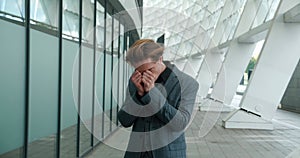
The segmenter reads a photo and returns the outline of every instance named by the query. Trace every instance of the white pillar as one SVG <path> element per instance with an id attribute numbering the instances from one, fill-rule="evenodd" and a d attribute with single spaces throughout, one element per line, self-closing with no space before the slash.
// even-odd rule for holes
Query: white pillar
<path id="1" fill-rule="evenodd" d="M 206 98 L 207 95 L 210 87 L 211 87 L 216 78 L 217 72 L 219 71 L 222 64 L 222 54 L 221 54 L 218 52 L 207 52 L 204 58 L 202 63 L 196 80 L 198 81 L 199 85 L 199 91 L 198 95 L 202 97 L 202 98 Z M 200 109 L 201 111 L 201 106 Z"/>
<path id="2" fill-rule="evenodd" d="M 236 90 L 238 86 L 246 68 L 251 58 L 251 57 L 256 45 L 255 43 L 246 44 L 240 43 L 236 40 L 235 40 L 231 42 L 229 49 L 227 53 L 221 69 L 215 84 L 213 88 L 211 96 L 212 100 L 215 100 L 219 103 L 213 104 L 210 106 L 214 105 L 216 107 L 208 107 L 212 110 L 215 111 L 219 110 L 226 111 L 231 111 L 234 109 L 225 105 L 230 105 L 231 102 L 236 92 Z M 203 110 L 206 108 L 202 106 Z"/>
<path id="3" fill-rule="evenodd" d="M 248 87 L 242 99 L 240 106 L 241 109 L 235 111 L 228 115 L 223 121 L 223 126 L 226 128 L 237 128 L 260 129 L 274 129 L 271 121 L 274 115 L 286 88 L 298 62 L 300 55 L 299 51 L 300 35 L 300 23 L 284 23 L 283 14 L 292 7 L 300 3 L 298 0 L 286 0 L 281 2 L 282 3 L 279 10 L 277 18 L 275 20 L 267 38 L 263 49 L 253 73 Z"/>

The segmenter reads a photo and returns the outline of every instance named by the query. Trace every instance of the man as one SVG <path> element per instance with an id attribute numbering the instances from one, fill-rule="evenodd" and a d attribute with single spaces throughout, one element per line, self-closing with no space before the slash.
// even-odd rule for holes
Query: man
<path id="1" fill-rule="evenodd" d="M 150 39 L 142 39 L 133 44 L 127 53 L 126 57 L 126 61 L 133 66 L 135 70 L 129 81 L 126 97 L 124 104 L 118 113 L 118 118 L 121 124 L 125 127 L 129 127 L 133 126 L 127 150 L 124 157 L 129 158 L 184 158 L 186 157 L 186 145 L 184 131 L 190 120 L 193 109 L 198 88 L 198 84 L 193 78 L 182 72 L 174 65 L 169 62 L 163 60 L 162 56 L 163 54 L 164 48 Z"/>

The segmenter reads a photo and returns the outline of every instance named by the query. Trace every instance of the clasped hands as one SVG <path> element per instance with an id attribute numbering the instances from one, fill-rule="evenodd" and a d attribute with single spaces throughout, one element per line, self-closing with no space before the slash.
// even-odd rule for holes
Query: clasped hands
<path id="1" fill-rule="evenodd" d="M 143 72 L 142 73 L 137 70 L 132 74 L 131 79 L 132 83 L 133 82 L 137 89 L 138 94 L 139 96 L 143 96 L 144 94 L 148 92 L 155 86 L 155 82 L 157 78 L 150 70 L 147 70 Z"/>

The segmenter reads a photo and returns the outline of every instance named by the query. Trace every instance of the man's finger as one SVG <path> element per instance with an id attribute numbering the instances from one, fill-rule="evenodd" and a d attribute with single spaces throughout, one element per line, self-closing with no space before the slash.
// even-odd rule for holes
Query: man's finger
<path id="1" fill-rule="evenodd" d="M 153 76 L 154 78 L 154 74 L 150 71 L 148 70 L 144 72 L 146 74 L 150 76 Z"/>
<path id="2" fill-rule="evenodd" d="M 147 79 L 150 83 L 153 82 L 154 82 L 154 77 L 146 74 L 145 75 L 144 73 L 143 78 Z"/>

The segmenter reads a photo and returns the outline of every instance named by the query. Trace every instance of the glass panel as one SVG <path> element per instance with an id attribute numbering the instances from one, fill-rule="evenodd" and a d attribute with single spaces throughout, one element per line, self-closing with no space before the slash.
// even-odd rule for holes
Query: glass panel
<path id="1" fill-rule="evenodd" d="M 105 71 L 105 103 L 104 107 L 105 111 L 104 126 L 104 136 L 107 136 L 110 132 L 110 126 L 111 120 L 110 122 L 111 114 L 110 116 L 111 104 L 111 84 L 112 86 L 111 79 L 111 66 L 112 58 L 110 54 L 106 54 Z"/>
<path id="2" fill-rule="evenodd" d="M 211 15 L 207 14 L 206 14 L 202 22 L 201 23 L 204 30 L 207 30 L 209 27 L 209 19 Z"/>
<path id="3" fill-rule="evenodd" d="M 30 87 L 29 132 L 28 157 L 33 158 L 38 158 L 43 157 L 47 154 L 47 157 L 56 157 L 56 143 L 57 121 L 57 117 L 58 111 L 57 107 L 58 99 L 58 63 L 58 37 L 32 29 L 30 31 L 30 47 L 31 61 L 30 66 L 31 70 L 30 79 Z M 38 2 L 39 1 L 35 1 L 37 12 L 32 12 L 32 19 L 38 19 L 44 15 L 39 14 L 43 10 L 37 6 L 40 6 Z M 58 20 L 57 11 L 54 14 Z"/>
<path id="4" fill-rule="evenodd" d="M 0 64 L 0 71 L 1 75 L 0 80 L 0 106 L 1 104 L 0 117 L 1 130 L 0 141 L 0 158 L 15 158 L 22 157 L 24 140 L 24 134 L 25 128 L 24 124 L 25 112 L 25 77 L 26 73 L 25 68 L 26 63 L 25 62 L 26 55 L 25 48 L 25 31 L 24 27 L 0 19 L 0 39 L 1 43 Z M 4 2 L 11 3 L 11 2 L 16 3 L 11 0 L 6 1 L 0 1 L 1 7 L 0 5 L 0 9 L 3 11 L 2 5 L 3 7 Z"/>
<path id="5" fill-rule="evenodd" d="M 257 12 L 257 14 L 253 23 L 252 29 L 253 28 L 254 28 L 262 24 L 264 21 L 268 13 L 268 12 L 273 0 L 262 0 L 262 1 L 259 8 Z"/>
<path id="6" fill-rule="evenodd" d="M 93 44 L 93 31 L 94 27 L 93 22 L 94 17 L 93 14 L 94 6 L 91 0 L 83 0 L 83 10 L 82 17 L 82 36 L 85 43 Z"/>
<path id="7" fill-rule="evenodd" d="M 111 33 L 112 29 L 112 18 L 111 16 L 107 14 L 106 23 L 106 49 L 110 54 L 111 50 L 112 36 L 112 31 Z"/>
<path id="8" fill-rule="evenodd" d="M 92 95 L 93 89 L 92 85 L 93 81 L 93 48 L 85 46 L 82 46 L 82 59 L 81 86 L 81 94 L 80 115 L 81 120 L 80 125 L 80 153 L 82 154 L 91 147 L 91 137 L 92 107 Z"/>
<path id="9" fill-rule="evenodd" d="M 119 41 L 120 33 L 119 29 L 120 25 L 118 20 L 116 19 L 114 19 L 114 38 L 113 59 L 113 79 L 113 85 L 112 90 L 114 93 L 113 92 L 112 99 L 112 129 L 113 131 L 116 127 L 117 123 L 117 107 L 119 102 L 117 101 L 119 100 L 118 93 L 117 91 L 121 90 L 120 89 L 119 82 L 120 78 L 119 73 L 119 62 L 120 62 L 118 57 L 120 52 L 119 45 Z"/>
<path id="10" fill-rule="evenodd" d="M 68 36 L 68 37 L 72 39 L 77 38 L 78 40 L 79 36 L 79 18 L 79 13 L 71 11 L 69 8 L 66 8 L 63 13 L 63 34 Z M 64 3 L 64 6 L 66 6 L 66 3 Z M 71 0 L 66 0 L 69 1 Z M 76 3 L 78 3 L 77 1 Z"/>
<path id="11" fill-rule="evenodd" d="M 239 9 L 243 7 L 246 2 L 246 0 L 235 0 L 235 2 L 233 4 L 233 12 L 235 12 L 239 10 Z"/>
<path id="12" fill-rule="evenodd" d="M 63 34 L 69 36 L 69 38 L 73 39 L 73 41 L 75 37 L 76 38 L 78 39 L 79 35 L 79 15 L 79 3 L 78 1 L 74 2 L 73 0 L 63 0 L 64 9 L 63 14 Z"/>
<path id="13" fill-rule="evenodd" d="M 240 15 L 241 14 L 237 13 L 232 16 L 232 20 L 231 27 L 232 29 L 229 35 L 228 40 L 231 40 L 233 38 L 235 31 L 237 28 L 238 23 L 239 21 Z"/>
<path id="14" fill-rule="evenodd" d="M 104 130 L 102 129 L 103 123 L 103 115 L 104 117 L 103 110 L 103 96 L 104 90 L 103 86 L 104 78 L 104 56 L 103 52 L 97 51 L 96 74 L 96 99 L 95 103 L 94 120 L 94 132 L 95 140 L 94 138 L 95 143 L 99 141 L 103 136 L 104 133 L 102 131 Z"/>
<path id="15" fill-rule="evenodd" d="M 83 0 L 82 27 L 82 35 L 84 42 L 89 44 L 82 44 L 82 60 L 81 67 L 82 65 L 81 80 L 81 93 L 80 116 L 81 119 L 80 124 L 80 155 L 91 148 L 91 139 L 92 111 L 93 103 L 92 99 L 93 91 L 93 64 L 94 60 L 93 55 L 94 57 L 93 36 L 94 31 L 93 28 L 93 18 L 94 20 L 93 14 L 94 6 L 91 0 Z"/>
<path id="16" fill-rule="evenodd" d="M 102 108 L 103 106 L 103 92 L 104 94 L 103 82 L 104 70 L 103 72 L 104 62 L 103 46 L 104 44 L 104 8 L 101 6 L 97 0 L 97 8 L 96 23 L 97 27 L 96 34 L 96 42 L 99 49 L 97 49 L 96 60 L 96 71 L 95 86 L 96 94 L 95 98 L 94 119 L 94 144 L 96 144 L 102 137 L 102 132 L 103 118 L 102 120 L 103 112 Z"/>
<path id="17" fill-rule="evenodd" d="M 63 63 L 62 67 L 64 72 L 62 78 L 63 78 L 62 82 L 62 86 L 63 91 L 62 96 L 63 100 L 62 100 L 61 123 L 61 140 L 60 153 L 61 157 L 76 157 L 76 142 L 77 136 L 76 138 L 77 132 L 77 114 L 78 84 L 78 43 L 74 41 L 63 40 Z"/>
<path id="18" fill-rule="evenodd" d="M 116 54 L 117 56 L 118 50 L 118 45 L 119 39 L 118 41 L 119 35 L 119 21 L 116 19 L 114 19 L 114 33 L 113 38 L 114 36 L 113 40 L 114 46 L 113 50 L 114 54 Z"/>
<path id="19" fill-rule="evenodd" d="M 57 0 L 56 1 L 50 0 L 38 0 L 40 1 L 40 5 L 41 5 L 44 11 L 45 15 L 49 20 L 51 26 L 56 27 L 58 27 L 58 20 L 56 16 L 58 9 L 59 1 Z"/>
<path id="20" fill-rule="evenodd" d="M 105 71 L 105 100 L 104 109 L 105 114 L 104 123 L 104 136 L 106 136 L 110 133 L 111 123 L 111 112 L 112 100 L 111 96 L 112 84 L 112 71 L 111 73 L 112 67 L 112 54 L 111 56 L 112 50 L 112 27 L 112 20 L 113 20 L 111 16 L 107 14 L 106 25 L 106 52 Z"/>
<path id="21" fill-rule="evenodd" d="M 224 0 L 216 0 L 214 1 L 209 1 L 208 8 L 208 10 L 212 13 L 216 11 L 221 7 L 224 5 Z"/>
<path id="22" fill-rule="evenodd" d="M 79 47 L 78 40 L 74 41 L 66 40 L 64 39 L 62 42 L 63 46 L 62 50 L 63 58 L 63 63 L 62 67 L 63 71 L 62 80 L 62 95 L 61 122 L 60 153 L 61 157 L 76 157 L 77 126 L 78 98 L 78 93 L 79 57 Z M 65 8 L 63 14 L 63 34 L 70 35 L 67 37 L 79 37 L 79 5 L 79 1 L 65 0 L 63 2 L 63 8 Z M 72 1 L 74 3 L 69 3 Z"/>
<path id="23" fill-rule="evenodd" d="M 57 27 L 58 22 L 57 19 L 58 1 L 46 0 L 34 0 L 30 2 L 31 6 L 31 8 L 30 15 L 32 20 L 31 23 L 42 26 L 54 29 L 54 28 L 58 28 Z"/>
<path id="24" fill-rule="evenodd" d="M 3 12 L 11 14 L 19 17 L 23 17 L 24 19 L 25 10 L 24 5 L 25 7 L 25 1 L 23 0 L 2 0 L 0 3 L 0 11 L 4 11 Z"/>
<path id="25" fill-rule="evenodd" d="M 103 6 L 98 3 L 100 2 L 97 2 L 97 20 L 96 18 L 97 22 L 97 41 L 98 47 L 103 49 L 104 45 L 104 10 Z"/>
<path id="26" fill-rule="evenodd" d="M 223 32 L 221 40 L 219 41 L 219 45 L 220 44 L 232 39 L 234 35 L 238 23 L 240 18 L 243 11 L 244 6 L 246 1 L 244 0 L 234 0 L 234 2 L 232 2 L 232 5 L 233 9 L 231 14 L 225 19 L 223 21 L 221 28 L 223 31 L 221 32 Z"/>
<path id="27" fill-rule="evenodd" d="M 120 54 L 122 55 L 124 51 L 124 27 L 121 23 L 120 30 Z"/>
<path id="28" fill-rule="evenodd" d="M 103 84 L 104 80 L 103 75 L 104 77 L 104 68 L 103 70 L 104 64 L 104 56 L 103 52 L 101 52 L 97 51 L 97 55 L 96 78 L 96 98 L 94 116 L 94 136 L 95 136 L 97 140 L 94 139 L 96 143 L 97 141 L 101 139 L 103 135 L 102 131 L 103 119 L 103 99 L 104 89 Z"/>
<path id="29" fill-rule="evenodd" d="M 275 14 L 280 2 L 280 0 L 273 0 L 272 6 L 271 6 L 268 14 L 266 18 L 266 21 L 268 21 L 274 18 Z"/>
<path id="30" fill-rule="evenodd" d="M 184 56 L 190 54 L 193 46 L 192 47 L 192 43 L 188 41 L 187 41 L 183 43 L 180 48 L 177 54 L 181 56 Z"/>
<path id="31" fill-rule="evenodd" d="M 125 92 L 124 88 L 127 83 L 124 82 L 124 66 L 125 62 L 123 56 L 124 58 L 123 54 L 124 50 L 124 27 L 121 23 L 120 28 L 120 49 L 119 47 L 120 51 L 119 68 L 119 91 L 118 89 L 119 95 L 118 93 L 119 97 L 119 101 L 118 103 L 120 107 L 123 105 L 124 92 Z"/>
<path id="32" fill-rule="evenodd" d="M 112 73 L 113 71 L 112 86 L 113 90 L 112 91 L 114 92 L 119 90 L 118 85 L 119 76 L 118 75 L 118 57 L 117 55 L 113 55 L 113 69 Z M 117 93 L 113 93 L 112 98 L 112 110 L 111 123 L 112 129 L 113 131 L 116 127 L 117 121 L 117 106 L 118 100 L 117 95 L 114 95 Z"/>

